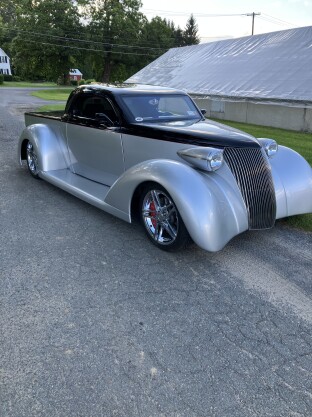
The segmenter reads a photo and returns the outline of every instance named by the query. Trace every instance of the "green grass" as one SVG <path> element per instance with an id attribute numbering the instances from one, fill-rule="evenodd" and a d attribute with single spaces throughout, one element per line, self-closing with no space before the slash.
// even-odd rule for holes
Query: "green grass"
<path id="1" fill-rule="evenodd" d="M 19 82 L 11 81 L 13 82 L 4 81 L 4 82 L 0 87 L 55 87 L 58 86 L 54 83 L 50 82 L 43 82 L 39 83 L 24 81 Z"/>
<path id="2" fill-rule="evenodd" d="M 302 215 L 294 216 L 281 220 L 281 222 L 287 225 L 297 229 L 303 230 L 308 232 L 312 232 L 312 214 L 306 214 Z"/>
<path id="3" fill-rule="evenodd" d="M 72 87 L 65 87 L 61 88 L 45 90 L 41 90 L 33 92 L 32 95 L 45 100 L 49 100 L 66 101 L 70 93 L 73 89 Z"/>
<path id="4" fill-rule="evenodd" d="M 271 138 L 277 141 L 278 144 L 283 145 L 289 147 L 293 149 L 299 153 L 312 165 L 312 133 L 308 133 L 293 131 L 270 127 L 242 123 L 230 121 L 215 120 L 246 132 L 256 137 Z"/>
<path id="5" fill-rule="evenodd" d="M 216 120 L 217 121 L 241 130 L 246 132 L 256 137 L 272 138 L 276 140 L 278 144 L 289 147 L 295 150 L 299 153 L 312 165 L 312 134 L 308 133 L 292 131 L 270 127 L 254 125 L 230 121 Z M 290 217 L 281 221 L 291 227 L 292 227 L 307 231 L 312 232 L 312 214 L 306 214 Z"/>
<path id="6" fill-rule="evenodd" d="M 46 111 L 58 111 L 65 110 L 65 103 L 63 104 L 55 104 L 42 106 L 37 109 L 37 111 L 43 112 Z"/>

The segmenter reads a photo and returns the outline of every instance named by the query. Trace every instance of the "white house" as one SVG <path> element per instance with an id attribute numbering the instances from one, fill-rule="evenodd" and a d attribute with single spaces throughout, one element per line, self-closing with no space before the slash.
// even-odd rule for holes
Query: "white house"
<path id="1" fill-rule="evenodd" d="M 0 74 L 4 74 L 11 75 L 10 60 L 10 59 L 6 53 L 0 48 Z"/>

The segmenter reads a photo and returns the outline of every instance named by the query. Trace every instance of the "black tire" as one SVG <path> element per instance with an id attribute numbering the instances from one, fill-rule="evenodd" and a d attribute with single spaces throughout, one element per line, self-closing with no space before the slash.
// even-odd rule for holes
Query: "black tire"
<path id="1" fill-rule="evenodd" d="M 188 232 L 173 200 L 168 192 L 161 186 L 155 183 L 147 185 L 143 190 L 141 195 L 139 208 L 140 212 L 140 220 L 147 235 L 154 245 L 163 250 L 168 251 L 177 251 L 186 247 L 191 240 Z"/>
<path id="2" fill-rule="evenodd" d="M 38 157 L 35 151 L 33 144 L 29 141 L 27 141 L 26 146 L 26 159 L 28 170 L 32 176 L 36 179 L 39 179 L 38 170 Z"/>

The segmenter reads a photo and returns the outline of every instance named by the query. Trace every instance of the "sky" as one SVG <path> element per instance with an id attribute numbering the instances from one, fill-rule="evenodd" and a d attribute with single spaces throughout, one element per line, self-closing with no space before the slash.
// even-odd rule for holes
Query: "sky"
<path id="1" fill-rule="evenodd" d="M 143 4 L 141 11 L 150 19 L 157 15 L 173 21 L 177 25 L 184 29 L 187 20 L 192 12 L 198 25 L 199 32 L 198 33 L 202 43 L 219 39 L 234 38 L 251 35 L 252 25 L 252 16 L 232 16 L 234 15 L 249 14 L 254 12 L 262 14 L 255 16 L 254 27 L 254 34 L 264 33 L 312 25 L 312 0 L 193 0 L 189 1 L 177 0 L 141 0 Z M 211 17 L 212 14 L 233 15 L 231 16 L 219 16 Z"/>

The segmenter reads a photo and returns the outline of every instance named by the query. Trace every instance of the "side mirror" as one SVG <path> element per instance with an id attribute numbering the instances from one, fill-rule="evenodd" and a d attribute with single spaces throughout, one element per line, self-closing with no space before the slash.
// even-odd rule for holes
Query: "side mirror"
<path id="1" fill-rule="evenodd" d="M 208 112 L 207 111 L 206 109 L 200 109 L 200 110 L 203 116 L 204 115 Z"/>

